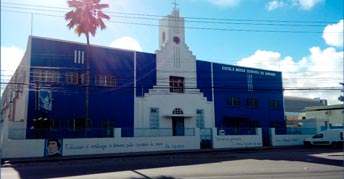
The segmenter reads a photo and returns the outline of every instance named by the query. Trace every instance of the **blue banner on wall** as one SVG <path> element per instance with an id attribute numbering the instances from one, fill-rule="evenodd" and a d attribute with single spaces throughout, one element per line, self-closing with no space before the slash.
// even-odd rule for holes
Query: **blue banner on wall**
<path id="1" fill-rule="evenodd" d="M 40 91 L 39 92 L 39 101 L 38 105 L 39 109 L 44 109 L 50 111 L 52 110 L 52 96 L 50 91 L 42 90 Z"/>

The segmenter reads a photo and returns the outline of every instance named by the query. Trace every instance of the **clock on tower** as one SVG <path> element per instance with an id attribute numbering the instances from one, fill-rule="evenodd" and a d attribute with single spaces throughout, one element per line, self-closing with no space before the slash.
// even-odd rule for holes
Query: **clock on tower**
<path id="1" fill-rule="evenodd" d="M 180 38 L 178 36 L 174 36 L 173 38 L 173 42 L 178 45 L 180 44 Z"/>

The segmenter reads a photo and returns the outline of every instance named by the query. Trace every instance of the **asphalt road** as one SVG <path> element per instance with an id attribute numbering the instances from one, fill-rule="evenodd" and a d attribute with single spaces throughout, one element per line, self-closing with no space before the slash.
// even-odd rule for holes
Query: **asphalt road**
<path id="1" fill-rule="evenodd" d="M 80 178 L 85 179 L 228 179 L 235 179 L 239 178 L 252 179 L 280 178 L 283 179 L 313 178 L 318 179 L 343 179 L 343 149 L 314 148 L 301 148 L 258 149 L 246 150 L 217 151 L 213 152 L 167 154 L 157 155 L 135 156 L 100 158 L 84 159 L 67 159 L 55 161 L 41 161 L 37 162 L 31 161 L 4 164 L 1 168 L 1 179 L 34 179 L 53 178 L 76 179 Z"/>

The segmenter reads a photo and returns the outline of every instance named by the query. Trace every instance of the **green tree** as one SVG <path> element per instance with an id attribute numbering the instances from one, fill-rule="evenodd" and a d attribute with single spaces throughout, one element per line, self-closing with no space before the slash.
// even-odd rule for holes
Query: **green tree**
<path id="1" fill-rule="evenodd" d="M 106 28 L 106 26 L 103 21 L 104 18 L 108 20 L 111 18 L 101 10 L 110 6 L 107 4 L 100 4 L 100 0 L 68 0 L 67 2 L 70 8 L 75 8 L 65 14 L 65 19 L 68 23 L 67 26 L 70 30 L 75 27 L 75 31 L 78 35 L 85 34 L 87 42 L 86 63 L 86 75 L 84 76 L 85 86 L 85 120 L 86 136 L 87 134 L 88 123 L 89 117 L 89 88 L 90 54 L 91 52 L 89 39 L 90 35 L 95 36 L 97 28 L 99 28 L 102 30 Z"/>

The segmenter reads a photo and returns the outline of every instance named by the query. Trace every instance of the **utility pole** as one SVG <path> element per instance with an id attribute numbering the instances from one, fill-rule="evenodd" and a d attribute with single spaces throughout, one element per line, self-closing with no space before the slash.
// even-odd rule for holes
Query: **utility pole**
<path id="1" fill-rule="evenodd" d="M 343 65 L 343 73 L 342 71 L 343 75 L 343 82 L 342 83 L 338 83 L 343 86 L 343 87 L 342 91 L 343 95 L 339 96 L 338 99 L 339 101 L 343 102 L 344 105 L 344 64 Z"/>
<path id="2" fill-rule="evenodd" d="M 339 101 L 343 102 L 344 105 L 344 82 L 342 83 L 338 83 L 343 86 L 342 93 L 343 91 L 343 95 L 339 96 L 338 99 Z"/>

